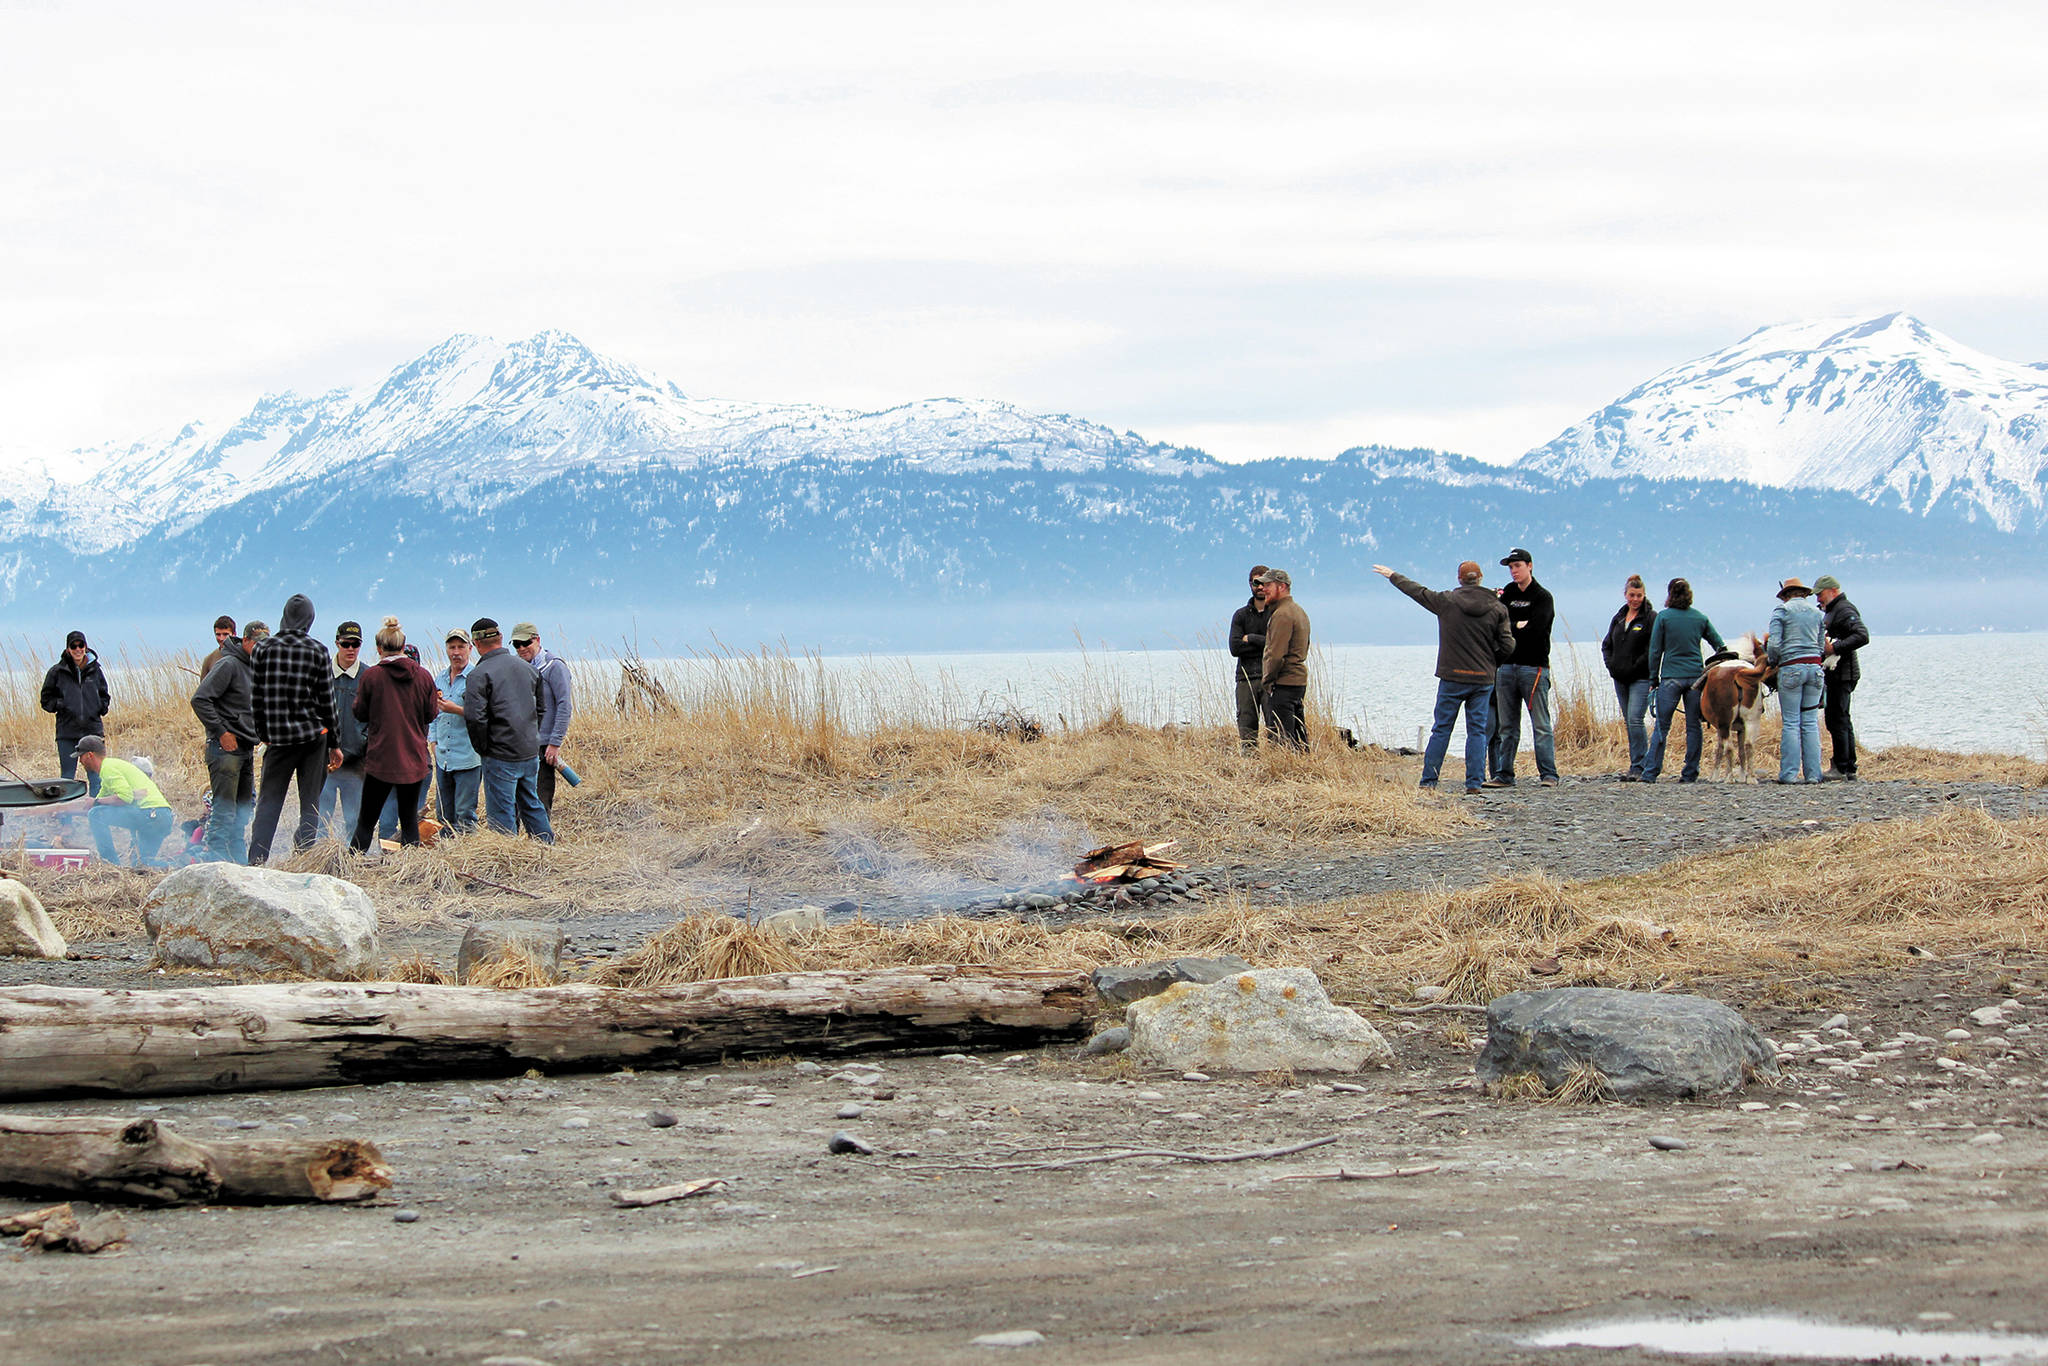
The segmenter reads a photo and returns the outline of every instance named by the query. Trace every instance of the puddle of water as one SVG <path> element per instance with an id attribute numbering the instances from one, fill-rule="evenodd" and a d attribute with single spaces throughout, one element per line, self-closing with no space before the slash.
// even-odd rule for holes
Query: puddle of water
<path id="1" fill-rule="evenodd" d="M 2048 1363 L 2048 1337 L 1982 1332 L 1922 1331 L 1835 1324 L 1779 1316 L 1742 1316 L 1695 1320 L 1645 1319 L 1558 1329 L 1521 1340 L 1523 1345 L 1545 1347 L 1639 1348 L 1678 1355 L 1747 1354 L 1827 1360 L 1925 1362 L 1975 1361 L 1985 1366 L 2026 1366 L 2031 1363 Z"/>

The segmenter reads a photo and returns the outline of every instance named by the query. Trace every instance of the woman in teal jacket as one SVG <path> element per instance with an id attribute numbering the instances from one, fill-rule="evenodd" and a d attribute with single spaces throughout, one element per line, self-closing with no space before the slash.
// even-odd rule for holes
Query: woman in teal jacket
<path id="1" fill-rule="evenodd" d="M 1697 780 L 1703 740 L 1700 692 L 1692 686 L 1703 672 L 1702 638 L 1719 651 L 1726 645 L 1707 617 L 1693 607 L 1693 592 L 1686 578 L 1674 578 L 1668 583 L 1665 609 L 1657 614 L 1651 629 L 1648 664 L 1655 701 L 1656 723 L 1640 781 L 1655 782 L 1661 772 L 1673 714 L 1682 701 L 1685 709 L 1686 742 L 1684 763 L 1679 781 L 1688 784 Z"/>

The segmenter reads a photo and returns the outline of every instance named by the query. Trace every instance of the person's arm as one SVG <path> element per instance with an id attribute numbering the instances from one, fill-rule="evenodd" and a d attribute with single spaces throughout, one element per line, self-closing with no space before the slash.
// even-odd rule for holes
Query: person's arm
<path id="1" fill-rule="evenodd" d="M 1713 626 L 1710 620 L 1705 619 L 1703 614 L 1702 618 L 1704 635 L 1711 644 L 1716 652 L 1725 651 L 1727 647 L 1723 639 Z"/>
<path id="2" fill-rule="evenodd" d="M 471 670 L 462 707 L 466 730 L 476 751 L 480 757 L 487 751 L 488 720 L 490 692 L 489 676 L 480 668 Z"/>
<path id="3" fill-rule="evenodd" d="M 371 669 L 366 668 L 361 671 L 356 690 L 352 699 L 350 710 L 355 719 L 367 724 L 372 714 L 370 703 L 373 689 Z"/>
<path id="4" fill-rule="evenodd" d="M 1374 565 L 1374 570 L 1387 578 L 1392 585 L 1430 612 L 1441 613 L 1449 594 L 1430 589 L 1386 566 Z"/>
<path id="5" fill-rule="evenodd" d="M 98 705 L 95 717 L 104 718 L 110 710 L 111 698 L 110 689 L 103 671 L 97 671 L 95 677 L 98 695 Z"/>
<path id="6" fill-rule="evenodd" d="M 1857 610 L 1851 603 L 1844 614 L 1843 631 L 1829 638 L 1827 653 L 1840 655 L 1852 653 L 1868 645 L 1869 641 L 1868 632 Z"/>
<path id="7" fill-rule="evenodd" d="M 1262 661 L 1261 677 L 1263 686 L 1270 687 L 1283 668 L 1285 659 L 1291 644 L 1293 625 L 1290 614 L 1283 611 L 1287 603 L 1283 602 L 1274 611 L 1267 624 L 1266 640 Z"/>
<path id="8" fill-rule="evenodd" d="M 1648 678 L 1653 687 L 1659 684 L 1661 677 L 1661 663 L 1665 645 L 1666 624 L 1663 615 L 1658 615 L 1652 622 L 1649 639 L 1647 658 Z"/>
<path id="9" fill-rule="evenodd" d="M 223 666 L 218 664 L 208 673 L 192 696 L 191 707 L 204 727 L 208 740 L 218 743 L 226 728 L 218 709 L 219 694 L 224 690 L 226 681 L 224 675 L 216 685 L 216 678 Z"/>
<path id="10" fill-rule="evenodd" d="M 61 686 L 58 681 L 56 666 L 52 666 L 46 673 L 40 695 L 40 705 L 43 710 L 52 714 L 60 713 L 63 697 Z"/>
<path id="11" fill-rule="evenodd" d="M 1555 615 L 1555 597 L 1545 588 L 1532 606 L 1528 630 L 1534 639 L 1541 641 L 1550 641 Z"/>
<path id="12" fill-rule="evenodd" d="M 1513 630 L 1509 612 L 1504 603 L 1500 604 L 1496 624 L 1496 634 L 1494 642 L 1494 653 L 1496 665 L 1507 663 L 1512 660 L 1516 650 L 1516 638 Z"/>
<path id="13" fill-rule="evenodd" d="M 1263 635 L 1255 637 L 1246 629 L 1247 619 L 1251 615 L 1249 607 L 1240 607 L 1233 614 L 1228 630 L 1228 651 L 1234 658 L 1245 661 L 1261 657 L 1263 648 Z"/>
<path id="14" fill-rule="evenodd" d="M 557 751 L 564 742 L 573 717 L 573 682 L 567 662 L 558 658 L 549 665 L 545 680 L 551 695 L 550 717 L 552 722 L 545 730 L 542 737 L 547 749 Z M 553 763 L 554 756 L 551 752 L 548 762 Z"/>
<path id="15" fill-rule="evenodd" d="M 269 642 L 261 642 L 251 657 L 251 721 L 255 734 L 254 738 L 260 741 L 267 741 L 266 729 L 268 692 L 265 669 L 259 666 L 256 662 L 263 652 L 263 646 Z"/>

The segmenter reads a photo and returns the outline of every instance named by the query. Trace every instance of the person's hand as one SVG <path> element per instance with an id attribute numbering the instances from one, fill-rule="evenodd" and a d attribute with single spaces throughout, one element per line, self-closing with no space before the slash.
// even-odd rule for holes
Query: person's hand
<path id="1" fill-rule="evenodd" d="M 545 762 L 551 767 L 556 767 L 560 751 L 560 746 L 551 744 L 544 748 L 544 754 Z"/>
<path id="2" fill-rule="evenodd" d="M 1380 564 L 1374 564 L 1372 569 L 1383 577 L 1391 579 L 1395 572 L 1391 567 Z"/>
<path id="3" fill-rule="evenodd" d="M 1832 639 L 1825 641 L 1823 651 L 1825 657 L 1834 653 L 1834 643 Z"/>
<path id="4" fill-rule="evenodd" d="M 330 748 L 328 758 L 327 771 L 332 772 L 337 771 L 342 765 L 343 760 L 342 751 L 338 748 Z"/>
<path id="5" fill-rule="evenodd" d="M 223 731 L 218 743 L 223 752 L 235 752 L 238 748 L 238 742 L 233 732 Z"/>

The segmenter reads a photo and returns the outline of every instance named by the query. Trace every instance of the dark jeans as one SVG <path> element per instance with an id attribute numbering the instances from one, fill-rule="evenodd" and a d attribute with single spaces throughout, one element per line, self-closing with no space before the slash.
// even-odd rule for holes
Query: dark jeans
<path id="1" fill-rule="evenodd" d="M 1531 718 L 1538 778 L 1555 782 L 1558 778 L 1550 702 L 1551 680 L 1548 666 L 1499 665 L 1494 689 L 1495 727 L 1491 742 L 1491 766 L 1494 778 L 1511 783 L 1515 778 L 1515 764 L 1519 748 L 1521 711 L 1525 701 Z"/>
<path id="2" fill-rule="evenodd" d="M 255 775 L 252 754 L 247 747 L 230 752 L 222 749 L 216 741 L 208 740 L 205 753 L 213 805 L 206 822 L 204 853 L 210 859 L 241 864 L 247 861 L 247 831 L 254 804 Z"/>
<path id="3" fill-rule="evenodd" d="M 1264 718 L 1269 734 L 1298 750 L 1308 749 L 1304 711 L 1306 686 L 1274 684 L 1266 688 L 1263 706 Z"/>
<path id="4" fill-rule="evenodd" d="M 268 746 L 263 753 L 256 811 L 248 848 L 249 864 L 259 867 L 266 865 L 285 800 L 287 785 L 296 779 L 300 806 L 299 818 L 293 840 L 294 850 L 309 848 L 316 837 L 328 750 L 324 737 L 294 744 Z"/>
<path id="5" fill-rule="evenodd" d="M 175 823 L 173 811 L 168 807 L 140 808 L 127 804 L 114 805 L 95 805 L 90 809 L 89 821 L 98 855 L 109 863 L 119 863 L 112 836 L 114 829 L 126 829 L 131 833 L 137 864 L 143 866 L 163 866 L 157 851 Z"/>
<path id="6" fill-rule="evenodd" d="M 398 809 L 399 841 L 402 845 L 417 845 L 420 841 L 418 821 L 419 802 L 424 779 L 404 784 L 391 783 L 366 773 L 360 797 L 358 819 L 349 844 L 357 852 L 366 852 L 375 834 L 387 797 L 395 797 Z"/>
<path id="7" fill-rule="evenodd" d="M 1439 679 L 1432 729 L 1425 749 L 1421 785 L 1435 787 L 1448 747 L 1451 732 L 1461 705 L 1466 713 L 1465 784 L 1468 791 L 1479 788 L 1486 775 L 1492 714 L 1492 685 L 1482 683 L 1456 683 Z"/>
<path id="8" fill-rule="evenodd" d="M 1697 780 L 1703 739 L 1700 691 L 1691 686 L 1696 680 L 1665 681 L 1658 686 L 1655 696 L 1656 723 L 1640 778 L 1647 783 L 1656 781 L 1663 767 L 1672 717 L 1682 701 L 1685 710 L 1686 740 L 1681 781 L 1690 782 Z"/>
<path id="9" fill-rule="evenodd" d="M 1641 778 L 1648 747 L 1645 718 L 1650 696 L 1650 686 L 1646 678 L 1627 682 L 1614 680 L 1615 690 L 1625 723 L 1629 752 L 1629 777 Z"/>
<path id="10" fill-rule="evenodd" d="M 76 777 L 78 762 L 73 750 L 78 741 L 78 737 L 68 738 L 59 737 L 56 742 L 60 765 L 60 776 L 67 781 Z M 100 785 L 98 774 L 88 770 L 87 776 L 88 796 L 98 797 Z"/>
<path id="11" fill-rule="evenodd" d="M 436 808 L 444 833 L 466 833 L 476 829 L 478 822 L 478 800 L 481 789 L 482 769 L 480 765 L 466 769 L 450 771 L 445 769 L 436 769 Z"/>
<path id="12" fill-rule="evenodd" d="M 1856 685 L 1853 681 L 1845 686 L 1837 684 L 1834 671 L 1825 672 L 1824 724 L 1830 738 L 1832 749 L 1831 767 L 1844 775 L 1855 775 L 1857 767 L 1857 746 L 1851 716 L 1852 695 Z"/>
<path id="13" fill-rule="evenodd" d="M 1261 710 L 1259 691 L 1252 680 L 1241 671 L 1236 674 L 1235 685 L 1236 723 L 1241 750 L 1249 752 L 1257 749 L 1259 735 Z"/>
<path id="14" fill-rule="evenodd" d="M 554 837 L 550 821 L 538 798 L 537 783 L 539 760 L 537 756 L 520 762 L 485 758 L 482 763 L 482 782 L 485 793 L 486 819 L 492 830 L 510 834 L 518 829 L 545 843 L 552 843 Z"/>

